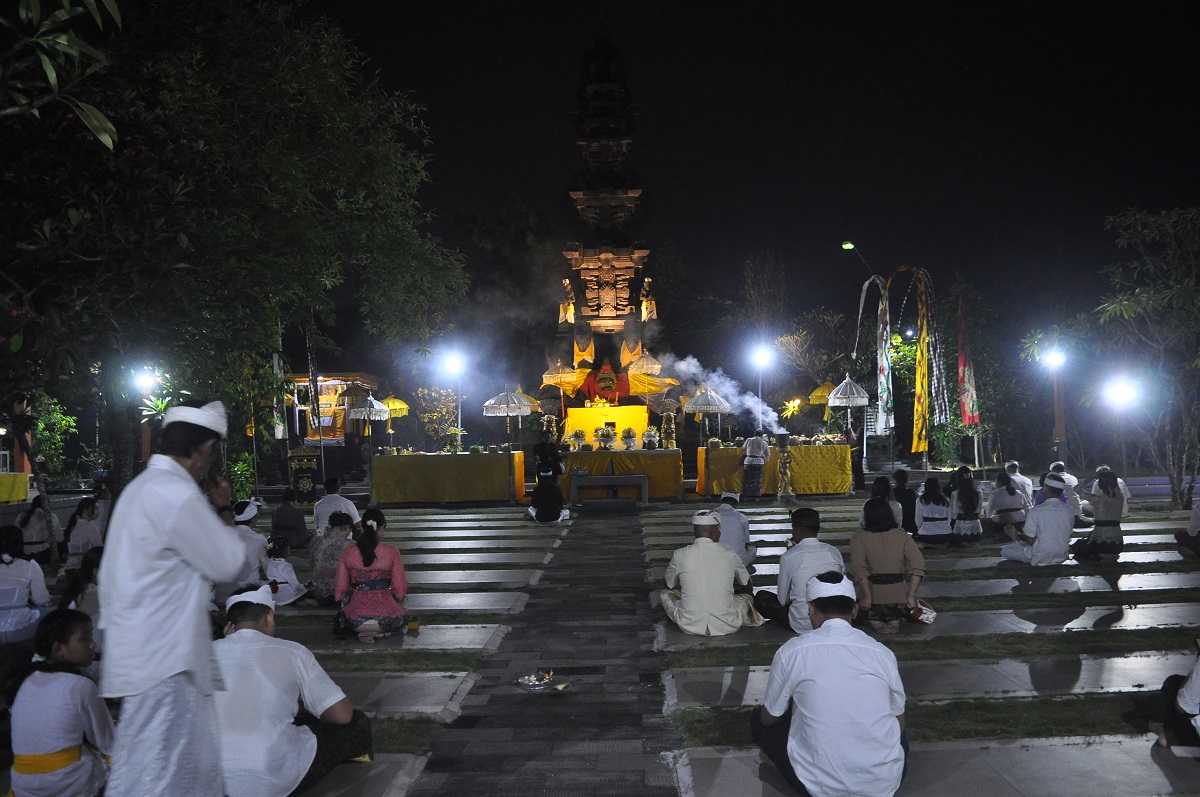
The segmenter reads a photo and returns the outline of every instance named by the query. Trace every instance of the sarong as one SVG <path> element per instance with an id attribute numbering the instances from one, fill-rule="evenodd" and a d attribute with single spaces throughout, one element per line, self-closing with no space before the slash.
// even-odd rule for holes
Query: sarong
<path id="1" fill-rule="evenodd" d="M 742 498 L 756 498 L 762 496 L 763 478 L 765 465 L 761 464 L 745 464 L 743 473 Z"/>
<path id="2" fill-rule="evenodd" d="M 187 673 L 179 673 L 164 680 L 142 693 L 125 698 L 116 732 L 113 763 L 106 794 L 123 797 L 160 797 L 164 795 L 187 795 L 191 797 L 223 797 L 224 789 L 212 695 L 204 695 Z"/>

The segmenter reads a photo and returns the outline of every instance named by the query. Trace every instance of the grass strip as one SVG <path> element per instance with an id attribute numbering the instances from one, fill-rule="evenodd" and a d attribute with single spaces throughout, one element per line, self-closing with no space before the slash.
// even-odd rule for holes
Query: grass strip
<path id="1" fill-rule="evenodd" d="M 971 659 L 1021 659 L 1080 654 L 1117 654 L 1154 651 L 1191 649 L 1200 629 L 1193 627 L 1122 630 L 1075 631 L 1050 634 L 1026 634 L 1018 633 L 946 636 L 927 638 L 883 637 L 879 641 L 893 651 L 899 661 L 929 661 Z M 779 646 L 761 643 L 735 647 L 715 647 L 669 652 L 668 657 L 671 668 L 769 666 Z"/>
<path id="2" fill-rule="evenodd" d="M 428 749 L 432 738 L 443 726 L 436 721 L 428 718 L 402 718 L 396 717 L 380 718 L 372 718 L 372 739 L 373 751 L 378 754 L 399 753 L 420 754 Z"/>
<path id="3" fill-rule="evenodd" d="M 1027 578 L 1034 574 L 1037 579 L 1095 575 L 1106 578 L 1145 573 L 1175 573 L 1200 571 L 1200 561 L 1185 559 L 1174 561 L 1114 563 L 1100 563 L 1088 562 L 1074 565 L 1039 566 L 1033 574 L 1027 566 L 1014 564 L 986 568 L 926 571 L 926 581 L 949 582 L 972 580 Z"/>
<path id="4" fill-rule="evenodd" d="M 906 708 L 906 725 L 911 742 L 956 741 L 966 739 L 1011 739 L 1137 733 L 1147 732 L 1149 722 L 1161 720 L 1166 703 L 1158 691 L 1056 697 L 958 700 L 933 703 L 909 702 Z M 758 708 L 721 709 L 699 708 L 679 711 L 671 715 L 671 721 L 683 736 L 687 747 L 710 746 L 750 747 L 754 745 L 749 728 L 749 714 Z"/>
<path id="5" fill-rule="evenodd" d="M 391 673 L 414 672 L 469 672 L 475 669 L 481 657 L 480 653 L 467 653 L 412 650 L 389 650 L 377 652 L 355 653 L 316 653 L 316 658 L 323 668 L 331 672 L 380 672 Z"/>
<path id="6" fill-rule="evenodd" d="M 1200 603 L 1200 588 L 1170 589 L 1102 592 L 1098 591 L 1054 593 L 1006 593 L 997 595 L 930 598 L 930 602 L 938 612 L 962 611 L 1015 610 L 1039 608 L 1084 607 L 1103 605 L 1144 605 L 1158 603 Z"/>

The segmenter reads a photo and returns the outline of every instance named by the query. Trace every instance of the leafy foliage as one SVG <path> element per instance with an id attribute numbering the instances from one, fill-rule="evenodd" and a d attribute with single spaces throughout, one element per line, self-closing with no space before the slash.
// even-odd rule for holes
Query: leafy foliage
<path id="1" fill-rule="evenodd" d="M 76 432 L 76 417 L 68 414 L 65 407 L 57 400 L 43 391 L 38 391 L 34 396 L 34 416 L 35 420 L 32 434 L 34 449 L 44 460 L 46 472 L 53 477 L 66 475 L 68 471 L 64 450 L 68 437 Z"/>

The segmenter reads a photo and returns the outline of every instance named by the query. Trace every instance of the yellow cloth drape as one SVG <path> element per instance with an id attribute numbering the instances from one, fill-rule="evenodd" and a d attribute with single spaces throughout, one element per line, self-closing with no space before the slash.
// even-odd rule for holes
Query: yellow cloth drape
<path id="1" fill-rule="evenodd" d="M 479 501 L 508 501 L 513 494 L 518 499 L 525 496 L 524 453 L 518 451 L 510 453 L 450 454 L 377 456 L 372 459 L 372 496 L 377 503 L 449 503 Z"/>
<path id="2" fill-rule="evenodd" d="M 851 455 L 849 446 L 795 446 L 790 449 L 793 455 L 789 473 L 793 493 L 800 495 L 848 493 L 852 486 Z M 700 448 L 697 457 L 698 476 L 696 490 L 698 494 L 715 496 L 725 491 L 741 492 L 742 485 L 741 448 L 706 449 Z M 778 449 L 772 447 L 769 460 L 764 471 L 763 493 L 778 493 Z"/>
<path id="3" fill-rule="evenodd" d="M 29 775 L 47 774 L 64 768 L 79 761 L 81 757 L 81 746 L 77 745 L 59 751 L 43 754 L 15 754 L 12 767 L 18 774 Z"/>
<path id="4" fill-rule="evenodd" d="M 575 318 L 575 306 L 573 302 L 563 302 L 559 304 L 559 323 L 565 323 L 574 324 Z"/>
<path id="5" fill-rule="evenodd" d="M 28 500 L 28 475 L 24 473 L 6 473 L 0 475 L 0 503 L 16 503 Z"/>
<path id="6" fill-rule="evenodd" d="M 615 425 L 618 436 L 627 428 L 633 428 L 639 440 L 648 425 L 649 417 L 647 406 L 642 405 L 623 406 L 568 408 L 563 427 L 563 438 L 569 437 L 577 429 L 584 431 L 589 442 L 594 444 L 593 433 L 595 429 L 611 423 Z"/>
<path id="7" fill-rule="evenodd" d="M 660 377 L 647 374 L 629 373 L 630 396 L 646 395 L 662 391 L 671 386 L 676 386 L 680 384 L 677 379 Z"/>
<path id="8" fill-rule="evenodd" d="M 648 493 L 651 500 L 679 499 L 682 495 L 683 486 L 682 453 L 677 449 L 649 451 L 577 451 L 563 455 L 568 472 L 558 478 L 558 485 L 569 501 L 572 468 L 587 468 L 590 475 L 619 475 L 640 474 L 648 476 Z M 617 487 L 620 497 L 640 498 L 640 490 L 635 487 Z"/>
<path id="9" fill-rule="evenodd" d="M 641 357 L 643 353 L 643 347 L 639 340 L 633 349 L 629 349 L 629 340 L 623 340 L 621 350 L 621 366 L 624 367 L 635 360 Z"/>
<path id="10" fill-rule="evenodd" d="M 655 300 L 643 300 L 641 303 L 641 321 L 645 322 L 649 320 L 657 319 L 657 312 Z"/>
<path id="11" fill-rule="evenodd" d="M 579 345 L 577 341 L 573 342 L 574 356 L 573 366 L 578 367 L 579 363 L 585 360 L 589 362 L 594 362 L 595 352 L 595 341 L 591 338 L 586 349 L 580 349 Z"/>
<path id="12" fill-rule="evenodd" d="M 323 402 L 319 412 L 322 419 L 328 418 L 332 419 L 328 423 L 322 422 L 322 428 L 319 434 L 316 429 L 310 429 L 304 440 L 309 444 L 319 445 L 321 441 L 344 440 L 345 436 L 346 408 L 339 406 L 325 406 Z"/>

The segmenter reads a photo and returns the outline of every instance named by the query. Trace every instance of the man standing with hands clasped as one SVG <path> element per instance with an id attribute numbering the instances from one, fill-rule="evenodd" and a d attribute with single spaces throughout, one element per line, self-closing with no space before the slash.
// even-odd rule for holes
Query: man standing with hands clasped
<path id="1" fill-rule="evenodd" d="M 898 790 L 906 770 L 907 742 L 904 732 L 905 694 L 894 653 L 849 623 L 858 615 L 854 582 L 834 570 L 809 578 L 806 595 L 813 632 L 789 640 L 777 651 L 772 663 L 762 709 L 751 713 L 750 724 L 763 763 L 773 763 L 798 794 L 813 797 L 852 795 L 888 797 Z"/>
<path id="2" fill-rule="evenodd" d="M 213 583 L 233 580 L 246 564 L 246 551 L 234 530 L 229 480 L 208 475 L 228 426 L 225 410 L 219 401 L 200 406 L 174 406 L 165 413 L 158 454 L 151 457 L 144 472 L 129 484 L 115 506 L 101 566 L 100 605 L 105 641 L 101 683 L 102 697 L 124 699 L 107 790 L 113 797 L 156 797 L 163 795 L 222 797 L 223 785 L 212 693 L 222 687 L 213 649 L 208 609 Z"/>

